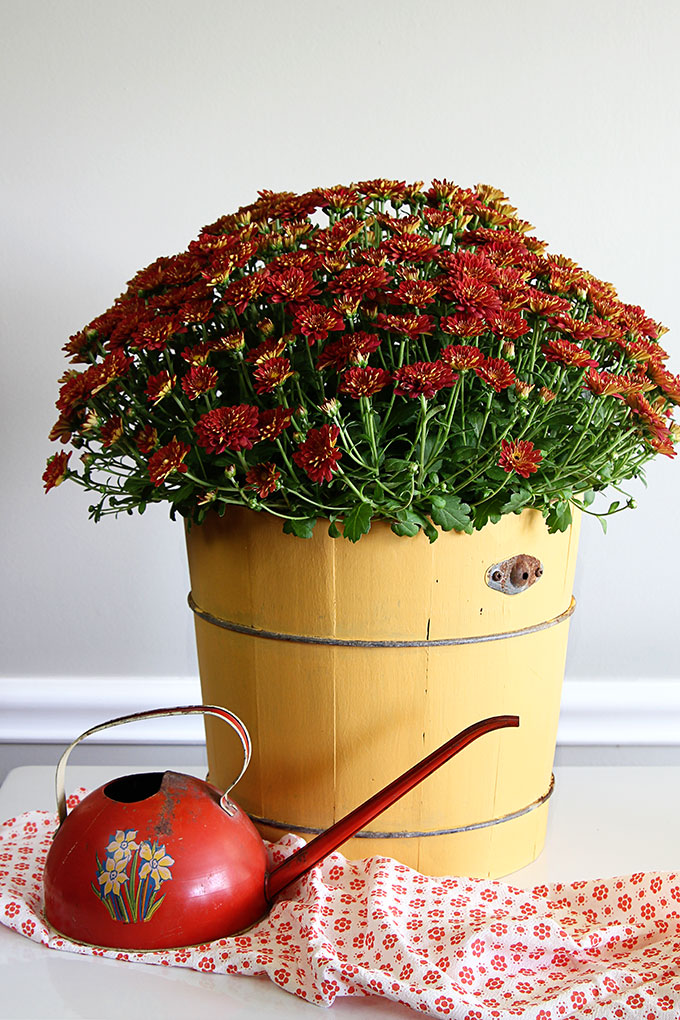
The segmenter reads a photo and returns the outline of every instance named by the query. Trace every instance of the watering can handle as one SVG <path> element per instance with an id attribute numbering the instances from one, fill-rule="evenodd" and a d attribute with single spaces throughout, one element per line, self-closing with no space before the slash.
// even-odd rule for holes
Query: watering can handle
<path id="1" fill-rule="evenodd" d="M 68 757 L 77 744 L 85 738 L 93 734 L 118 725 L 141 720 L 167 716 L 200 714 L 217 716 L 230 725 L 239 736 L 244 750 L 244 763 L 238 776 L 231 784 L 222 796 L 220 802 L 221 806 L 230 813 L 234 810 L 229 799 L 229 794 L 241 779 L 247 768 L 251 757 L 252 745 L 249 733 L 245 725 L 238 716 L 219 706 L 197 705 L 155 709 L 117 718 L 90 728 L 75 739 L 66 749 L 58 762 L 55 779 L 57 806 L 60 825 L 67 816 L 65 788 L 65 774 Z"/>

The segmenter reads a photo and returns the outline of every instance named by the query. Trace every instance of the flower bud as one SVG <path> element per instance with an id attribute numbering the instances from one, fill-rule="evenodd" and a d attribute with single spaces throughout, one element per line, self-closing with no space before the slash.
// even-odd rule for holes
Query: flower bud
<path id="1" fill-rule="evenodd" d="M 518 398 L 524 400 L 528 398 L 535 385 L 527 382 L 520 380 L 516 380 L 514 388 Z"/>
<path id="2" fill-rule="evenodd" d="M 515 343 L 509 340 L 505 340 L 502 346 L 502 356 L 508 360 L 514 359 L 515 355 Z"/>
<path id="3" fill-rule="evenodd" d="M 340 411 L 340 401 L 334 397 L 332 398 L 328 398 L 319 405 L 319 410 L 325 415 L 330 418 L 336 417 Z"/>
<path id="4" fill-rule="evenodd" d="M 261 332 L 264 337 L 270 336 L 274 331 L 274 324 L 270 318 L 264 318 L 257 323 L 257 329 Z"/>
<path id="5" fill-rule="evenodd" d="M 224 470 L 224 474 L 226 478 L 231 479 L 235 476 L 236 472 L 236 467 L 232 464 L 228 464 Z"/>
<path id="6" fill-rule="evenodd" d="M 637 508 L 637 501 L 632 497 L 628 500 L 627 504 L 628 508 L 633 509 Z"/>
<path id="7" fill-rule="evenodd" d="M 548 388 L 542 385 L 538 392 L 540 400 L 542 404 L 546 404 L 552 401 L 556 396 L 555 392 Z"/>

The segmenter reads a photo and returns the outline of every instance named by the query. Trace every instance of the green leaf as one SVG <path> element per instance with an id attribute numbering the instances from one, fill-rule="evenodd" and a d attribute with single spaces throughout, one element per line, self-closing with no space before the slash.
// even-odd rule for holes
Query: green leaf
<path id="1" fill-rule="evenodd" d="M 585 507 L 591 506 L 597 496 L 595 492 L 592 488 L 585 491 L 582 495 L 582 502 Z"/>
<path id="2" fill-rule="evenodd" d="M 391 526 L 391 530 L 396 534 L 400 536 L 413 537 L 421 530 L 424 520 L 421 515 L 409 508 L 398 511 L 395 515 L 395 520 Z"/>
<path id="3" fill-rule="evenodd" d="M 480 412 L 471 412 L 466 415 L 466 425 L 471 427 L 477 437 L 479 437 L 484 419 L 484 415 Z"/>
<path id="4" fill-rule="evenodd" d="M 285 521 L 283 527 L 284 533 L 294 535 L 298 537 L 307 539 L 312 537 L 317 518 L 306 518 L 304 519 L 290 519 Z"/>
<path id="5" fill-rule="evenodd" d="M 599 517 L 598 518 L 600 523 L 602 527 L 603 533 L 606 534 L 607 532 L 607 525 L 608 523 L 605 516 L 601 516 Z"/>
<path id="6" fill-rule="evenodd" d="M 449 462 L 455 466 L 472 459 L 478 456 L 478 452 L 475 446 L 459 446 L 452 450 L 447 447 L 447 453 L 449 453 Z"/>
<path id="7" fill-rule="evenodd" d="M 334 520 L 332 520 L 329 525 L 328 529 L 328 533 L 331 538 L 337 538 L 341 537 L 342 533 L 338 528 Z"/>
<path id="8" fill-rule="evenodd" d="M 501 508 L 501 514 L 518 513 L 532 500 L 532 495 L 530 491 L 525 489 L 521 489 L 516 492 L 512 493 L 508 500 Z"/>
<path id="9" fill-rule="evenodd" d="M 443 500 L 444 505 L 437 505 L 432 500 L 431 516 L 433 521 L 445 531 L 455 530 L 460 532 L 471 533 L 473 529 L 470 506 L 462 501 L 456 495 L 449 495 Z"/>
<path id="10" fill-rule="evenodd" d="M 423 518 L 422 528 L 431 543 L 437 540 L 438 536 L 438 533 L 436 529 L 433 525 L 427 518 Z"/>
<path id="11" fill-rule="evenodd" d="M 546 519 L 549 532 L 554 533 L 555 531 L 564 532 L 568 528 L 572 521 L 571 506 L 567 500 L 560 500 L 550 507 Z"/>
<path id="12" fill-rule="evenodd" d="M 373 510 L 370 504 L 362 502 L 356 506 L 344 517 L 343 524 L 343 533 L 344 537 L 354 543 L 358 541 L 362 535 L 367 534 L 370 529 Z"/>
<path id="13" fill-rule="evenodd" d="M 480 504 L 474 511 L 474 526 L 478 531 L 488 523 L 496 524 L 501 520 L 502 514 L 499 512 L 491 509 L 489 505 Z"/>
<path id="14" fill-rule="evenodd" d="M 384 463 L 383 468 L 384 473 L 389 474 L 399 474 L 403 472 L 412 473 L 412 469 L 411 462 L 407 460 L 398 458 L 387 458 Z"/>

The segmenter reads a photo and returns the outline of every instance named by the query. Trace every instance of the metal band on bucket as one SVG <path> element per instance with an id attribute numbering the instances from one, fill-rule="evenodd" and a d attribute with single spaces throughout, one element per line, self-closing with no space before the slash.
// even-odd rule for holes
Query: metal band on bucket
<path id="1" fill-rule="evenodd" d="M 370 648 L 422 648 L 472 644 L 523 636 L 542 631 L 557 625 L 571 617 L 577 604 L 573 596 L 567 610 L 550 620 L 516 630 L 472 637 L 463 637 L 426 640 L 373 640 L 349 639 L 281 633 L 258 629 L 222 619 L 199 607 L 190 592 L 188 596 L 188 603 L 193 612 L 208 623 L 239 634 L 271 640 L 318 645 Z"/>
<path id="2" fill-rule="evenodd" d="M 542 795 L 527 806 L 494 819 L 451 828 L 423 831 L 401 831 L 391 832 L 362 830 L 354 834 L 351 838 L 379 839 L 393 838 L 397 839 L 431 837 L 449 835 L 480 829 L 503 823 L 525 815 L 546 802 L 553 795 L 555 784 L 555 777 L 552 773 L 548 790 Z M 304 833 L 314 835 L 324 832 L 322 828 L 307 827 L 257 816 L 250 813 L 249 818 L 255 823 L 290 832 Z"/>

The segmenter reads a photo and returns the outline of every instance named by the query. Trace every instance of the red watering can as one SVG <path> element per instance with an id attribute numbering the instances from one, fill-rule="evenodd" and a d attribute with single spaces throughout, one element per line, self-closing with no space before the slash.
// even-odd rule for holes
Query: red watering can
<path id="1" fill-rule="evenodd" d="M 67 938 L 105 948 L 144 950 L 173 948 L 202 943 L 241 932 L 265 917 L 276 896 L 467 745 L 491 730 L 520 725 L 518 716 L 500 715 L 471 725 L 269 872 L 265 844 L 247 815 L 228 796 L 244 773 L 251 756 L 251 739 L 243 722 L 228 710 L 210 705 L 154 710 L 120 718 L 89 729 L 67 748 L 57 766 L 56 785 L 60 824 L 47 857 L 44 875 L 45 912 L 50 925 Z M 152 717 L 199 713 L 219 716 L 236 731 L 244 748 L 244 763 L 238 778 L 224 794 L 205 781 L 172 771 L 124 776 L 98 788 L 67 814 L 64 786 L 66 763 L 70 752 L 82 738 L 111 726 Z"/>

